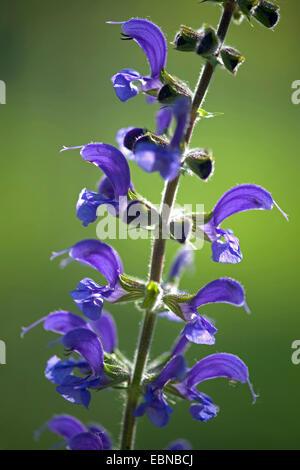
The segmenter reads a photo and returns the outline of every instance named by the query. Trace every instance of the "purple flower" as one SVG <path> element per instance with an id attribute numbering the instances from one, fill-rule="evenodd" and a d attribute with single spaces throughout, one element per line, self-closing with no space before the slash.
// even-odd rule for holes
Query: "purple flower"
<path id="1" fill-rule="evenodd" d="M 131 149 L 127 148 L 124 143 L 124 140 L 127 134 L 134 129 L 133 125 L 128 127 L 119 129 L 119 130 L 116 135 L 115 139 L 118 145 L 119 149 L 126 158 L 130 160 L 134 159 L 134 155 Z"/>
<path id="2" fill-rule="evenodd" d="M 89 330 L 85 328 L 77 328 L 70 331 L 62 337 L 62 342 L 63 346 L 69 350 L 74 351 L 81 355 L 89 364 L 94 375 L 98 376 L 102 373 L 103 369 L 103 364 L 104 358 L 103 347 L 100 340 L 94 332 Z"/>
<path id="3" fill-rule="evenodd" d="M 217 414 L 218 409 L 213 403 L 210 397 L 198 391 L 195 387 L 202 382 L 214 378 L 223 377 L 243 383 L 248 383 L 255 403 L 256 396 L 250 383 L 248 369 L 244 362 L 235 355 L 224 353 L 217 353 L 206 357 L 200 361 L 190 369 L 185 379 L 182 383 L 173 385 L 181 395 L 189 401 L 196 402 L 191 405 L 190 410 L 192 417 L 197 420 L 203 421 L 207 421 Z"/>
<path id="4" fill-rule="evenodd" d="M 90 321 L 90 325 L 95 333 L 98 335 L 101 340 L 103 347 L 106 352 L 111 353 L 118 347 L 118 337 L 116 325 L 112 315 L 105 311 L 102 311 L 100 318 L 94 321 Z"/>
<path id="5" fill-rule="evenodd" d="M 87 389 L 100 389 L 109 383 L 109 379 L 104 372 L 103 367 L 103 349 L 110 354 L 117 346 L 118 340 L 116 326 L 112 316 L 107 312 L 103 311 L 101 317 L 95 321 L 89 320 L 88 323 L 78 316 L 70 312 L 64 311 L 50 313 L 48 316 L 42 318 L 29 327 L 23 329 L 21 337 L 32 328 L 42 322 L 45 330 L 50 331 L 64 335 L 61 340 L 63 345 L 69 349 L 73 350 L 81 355 L 83 359 L 77 360 L 72 358 L 62 361 L 59 357 L 55 356 L 51 357 L 47 363 L 45 371 L 45 375 L 48 380 L 57 385 L 56 390 L 67 400 L 76 404 L 83 404 L 87 409 L 91 399 L 91 392 Z M 78 377 L 73 374 L 76 368 L 85 377 Z M 93 375 L 89 375 L 92 370 Z"/>
<path id="6" fill-rule="evenodd" d="M 113 302 L 118 299 L 124 294 L 124 290 L 120 287 L 119 275 L 123 273 L 123 269 L 122 262 L 117 252 L 110 246 L 98 240 L 89 239 L 78 242 L 70 248 L 57 253 L 53 253 L 52 259 L 64 253 L 68 252 L 69 259 L 74 260 L 80 263 L 92 267 L 100 272 L 108 280 L 108 285 L 100 286 L 91 279 L 87 278 L 80 281 L 76 289 L 71 292 L 71 296 L 83 313 L 93 320 L 98 319 L 102 311 L 103 299 L 109 302 Z"/>
<path id="7" fill-rule="evenodd" d="M 143 77 L 140 73 L 133 69 L 123 69 L 111 78 L 115 91 L 119 99 L 124 102 L 138 94 L 139 88 L 133 83 L 139 83 L 142 91 L 147 92 L 161 88 L 160 73 L 165 66 L 167 57 L 167 42 L 160 28 L 153 23 L 144 19 L 134 18 L 126 22 L 108 22 L 114 24 L 122 24 L 122 39 L 127 40 L 133 39 L 137 42 L 144 52 L 147 58 L 151 71 L 150 76 Z"/>
<path id="8" fill-rule="evenodd" d="M 188 322 L 185 326 L 180 334 L 179 338 L 176 342 L 172 350 L 172 355 L 176 355 L 183 354 L 184 352 L 191 342 L 197 344 L 202 344 L 211 345 L 215 343 L 215 339 L 214 335 L 219 331 L 206 319 L 202 315 L 197 314 L 196 318 Z"/>
<path id="9" fill-rule="evenodd" d="M 273 199 L 270 193 L 263 188 L 259 186 L 251 184 L 243 184 L 235 187 L 226 192 L 218 202 L 212 212 L 212 217 L 207 224 L 204 225 L 204 231 L 212 243 L 212 259 L 217 262 L 226 263 L 237 263 L 241 261 L 242 257 L 240 250 L 238 237 L 236 238 L 231 230 L 220 228 L 220 224 L 231 215 L 241 212 L 254 209 L 267 210 L 271 210 L 274 204 L 287 219 L 289 217 L 282 211 Z"/>
<path id="10" fill-rule="evenodd" d="M 189 442 L 183 439 L 179 439 L 170 443 L 166 450 L 171 450 L 169 451 L 175 450 L 173 451 L 182 450 L 191 450 L 191 446 Z"/>
<path id="11" fill-rule="evenodd" d="M 170 271 L 168 275 L 167 282 L 174 282 L 179 279 L 182 273 L 183 269 L 189 268 L 189 267 L 193 266 L 194 260 L 194 253 L 193 249 L 189 246 L 185 246 L 181 248 L 180 248 L 172 264 Z"/>
<path id="12" fill-rule="evenodd" d="M 247 312 L 249 311 L 245 298 L 245 291 L 239 282 L 230 278 L 221 278 L 211 282 L 199 290 L 195 296 L 189 301 L 185 303 L 181 303 L 180 306 L 182 313 L 187 321 L 194 320 L 196 314 L 197 317 L 197 310 L 200 306 L 211 303 L 228 303 L 240 307 L 244 307 Z"/>
<path id="13" fill-rule="evenodd" d="M 132 186 L 130 178 L 130 170 L 126 159 L 122 153 L 115 147 L 104 143 L 91 143 L 81 147 L 64 147 L 62 151 L 81 148 L 80 152 L 83 159 L 94 164 L 105 173 L 106 178 L 101 181 L 97 192 L 89 191 L 85 188 L 81 191 L 76 207 L 77 216 L 82 222 L 85 227 L 90 223 L 95 221 L 97 217 L 97 210 L 100 205 L 105 204 L 114 209 L 115 214 L 122 210 L 126 203 L 128 191 Z"/>
<path id="14" fill-rule="evenodd" d="M 95 332 L 99 337 L 106 352 L 110 353 L 117 348 L 118 338 L 116 326 L 113 317 L 107 312 L 103 310 L 100 317 L 95 321 L 91 320 L 87 323 L 84 319 L 73 313 L 66 311 L 59 311 L 51 313 L 35 322 L 28 327 L 22 327 L 21 337 L 24 337 L 25 334 L 34 327 L 43 322 L 43 326 L 46 331 L 51 331 L 63 335 L 76 328 L 86 328 Z"/>
<path id="15" fill-rule="evenodd" d="M 101 287 L 91 279 L 85 278 L 78 283 L 77 288 L 70 293 L 73 299 L 83 314 L 92 320 L 98 319 L 102 311 L 104 301 L 102 295 L 103 287 Z"/>
<path id="16" fill-rule="evenodd" d="M 52 432 L 63 437 L 64 441 L 61 443 L 71 450 L 107 450 L 111 449 L 111 443 L 110 438 L 106 430 L 97 424 L 93 424 L 87 427 L 82 424 L 82 423 L 71 415 L 64 414 L 60 415 L 57 415 L 52 418 L 38 431 L 34 434 L 37 440 L 46 427 Z"/>
<path id="17" fill-rule="evenodd" d="M 160 108 L 156 115 L 157 129 L 157 134 L 160 135 L 164 134 L 168 129 L 171 123 L 173 115 L 171 106 L 167 106 L 165 107 Z"/>
<path id="18" fill-rule="evenodd" d="M 82 318 L 77 315 L 67 311 L 62 310 L 60 311 L 52 312 L 46 316 L 38 320 L 31 325 L 27 327 L 22 327 L 22 331 L 21 335 L 22 339 L 26 333 L 33 328 L 39 324 L 45 322 L 43 326 L 46 331 L 50 331 L 61 334 L 64 334 L 73 329 L 81 327 L 84 327 L 88 324 Z"/>
<path id="19" fill-rule="evenodd" d="M 179 97 L 172 106 L 172 112 L 177 121 L 177 123 L 173 137 L 169 145 L 164 147 L 162 146 L 150 143 L 138 143 L 135 148 L 135 160 L 137 164 L 147 172 L 151 173 L 158 171 L 163 179 L 171 182 L 178 174 L 180 169 L 181 145 L 185 132 L 190 110 L 190 102 L 188 98 L 184 97 Z"/>
<path id="20" fill-rule="evenodd" d="M 183 380 L 186 370 L 184 356 L 175 356 L 169 361 L 155 381 L 148 385 L 146 392 L 144 395 L 145 402 L 141 403 L 135 411 L 134 414 L 135 417 L 140 417 L 146 414 L 150 421 L 157 427 L 163 427 L 167 425 L 169 421 L 169 416 L 173 411 L 164 397 L 163 390 L 164 386 L 171 380 Z"/>

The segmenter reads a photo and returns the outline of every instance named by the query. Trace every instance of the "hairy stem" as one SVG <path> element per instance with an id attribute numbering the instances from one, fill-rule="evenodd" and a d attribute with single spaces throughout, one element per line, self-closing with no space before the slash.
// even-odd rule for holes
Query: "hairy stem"
<path id="1" fill-rule="evenodd" d="M 148 356 L 155 327 L 156 319 L 156 315 L 149 310 L 145 314 L 141 329 L 135 361 L 134 369 L 131 381 L 128 385 L 127 399 L 123 423 L 121 443 L 121 449 L 126 450 L 133 449 L 134 445 L 136 426 L 136 420 L 133 413 L 137 406 L 140 394 L 140 386 Z M 208 60 L 202 70 L 194 95 L 191 108 L 190 118 L 185 137 L 186 144 L 189 145 L 197 118 L 197 111 L 201 105 L 204 99 L 210 84 L 215 68 Z M 154 242 L 152 249 L 149 276 L 149 281 L 161 282 L 165 254 L 166 240 L 161 234 Z M 174 204 L 179 183 L 180 173 L 175 179 L 165 185 L 161 207 L 161 217 L 166 225 L 167 224 Z M 217 31 L 220 41 L 220 50 L 226 36 L 231 20 L 235 4 L 235 0 L 229 0 L 225 6 L 223 12 Z"/>

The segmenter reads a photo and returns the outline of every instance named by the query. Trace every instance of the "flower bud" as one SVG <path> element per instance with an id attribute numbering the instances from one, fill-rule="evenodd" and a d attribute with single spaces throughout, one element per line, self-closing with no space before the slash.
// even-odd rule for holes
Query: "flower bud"
<path id="1" fill-rule="evenodd" d="M 185 162 L 188 168 L 202 180 L 207 181 L 213 172 L 214 166 L 214 160 L 209 150 L 205 149 L 197 148 L 199 149 L 194 149 L 188 153 L 186 157 Z"/>
<path id="2" fill-rule="evenodd" d="M 167 73 L 164 69 L 163 71 L 162 69 L 160 77 L 163 84 L 162 88 L 159 90 L 157 99 L 160 103 L 164 104 L 168 104 L 172 103 L 180 96 L 185 96 L 191 99 L 192 94 L 191 92 L 185 83 Z"/>
<path id="3" fill-rule="evenodd" d="M 267 1 L 260 1 L 259 5 L 256 8 L 253 15 L 256 20 L 268 28 L 272 28 L 273 27 L 278 23 L 280 15 L 279 14 L 279 6 Z"/>
<path id="4" fill-rule="evenodd" d="M 207 25 L 205 25 L 202 30 L 201 37 L 199 40 L 197 44 L 196 53 L 199 55 L 206 57 L 214 54 L 218 49 L 220 42 L 216 32 L 211 26 Z"/>
<path id="5" fill-rule="evenodd" d="M 175 45 L 175 49 L 179 51 L 189 52 L 195 50 L 197 42 L 201 37 L 199 33 L 191 28 L 184 25 L 181 25 L 180 29 L 177 33 L 172 44 Z"/>
<path id="6" fill-rule="evenodd" d="M 245 60 L 244 56 L 237 50 L 234 48 L 226 46 L 222 48 L 221 53 L 221 57 L 224 65 L 226 69 L 230 72 L 234 74 L 236 74 L 237 71 L 239 67 Z"/>

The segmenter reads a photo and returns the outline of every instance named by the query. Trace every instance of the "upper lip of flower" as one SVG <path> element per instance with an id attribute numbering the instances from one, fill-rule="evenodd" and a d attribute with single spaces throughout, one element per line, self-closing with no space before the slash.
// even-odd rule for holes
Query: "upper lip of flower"
<path id="1" fill-rule="evenodd" d="M 150 67 L 150 76 L 143 77 L 141 74 L 133 69 L 123 69 L 112 77 L 112 82 L 118 97 L 123 101 L 127 101 L 128 99 L 137 95 L 139 89 L 131 83 L 139 81 L 143 91 L 148 91 L 152 89 L 156 89 L 160 87 L 161 83 L 159 78 L 161 70 L 165 67 L 167 56 L 167 42 L 160 28 L 149 20 L 138 18 L 134 18 L 125 22 L 107 22 L 114 24 L 114 23 L 121 24 L 123 40 L 132 39 L 136 41 L 145 53 Z"/>
<path id="2" fill-rule="evenodd" d="M 46 427 L 52 432 L 61 436 L 66 440 L 62 443 L 65 443 L 69 449 L 74 450 L 103 450 L 101 449 L 109 450 L 111 447 L 110 437 L 105 429 L 97 424 L 92 424 L 86 427 L 79 420 L 68 414 L 63 414 L 59 415 L 56 415 L 48 421 L 45 424 L 42 428 L 35 433 L 35 437 L 37 440 Z"/>

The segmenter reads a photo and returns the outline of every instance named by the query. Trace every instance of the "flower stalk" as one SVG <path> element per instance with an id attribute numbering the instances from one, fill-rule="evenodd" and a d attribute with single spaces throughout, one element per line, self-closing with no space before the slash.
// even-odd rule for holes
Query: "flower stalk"
<path id="1" fill-rule="evenodd" d="M 134 448 L 134 444 L 136 428 L 136 418 L 132 415 L 137 406 L 140 394 L 139 389 L 150 349 L 156 322 L 156 314 L 150 310 L 145 313 L 141 329 L 131 382 L 128 384 L 127 397 L 122 427 L 121 444 L 121 450 L 129 450 Z M 209 87 L 215 68 L 214 64 L 208 59 L 203 68 L 193 97 L 189 122 L 185 136 L 185 141 L 187 148 L 190 143 L 197 117 L 197 112 L 203 102 Z M 158 236 L 153 243 L 150 265 L 149 276 L 149 281 L 154 281 L 160 284 L 163 269 L 165 254 L 166 240 L 163 236 Z M 175 201 L 180 179 L 180 172 L 177 177 L 171 181 L 166 183 L 162 198 L 161 213 L 165 224 L 167 224 Z M 230 0 L 225 4 L 217 32 L 220 41 L 220 45 L 216 55 L 218 56 L 223 44 L 233 15 L 235 4 L 235 0 Z"/>

